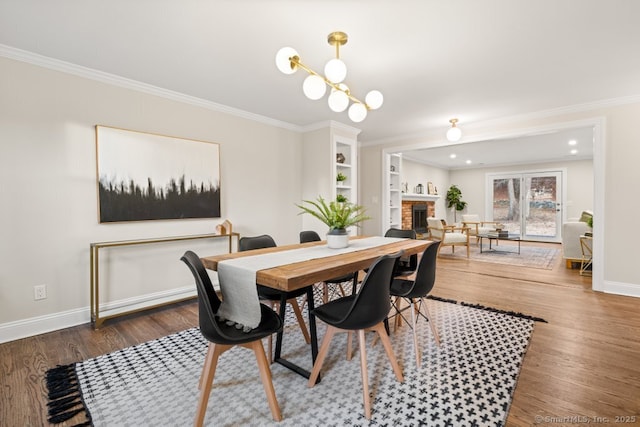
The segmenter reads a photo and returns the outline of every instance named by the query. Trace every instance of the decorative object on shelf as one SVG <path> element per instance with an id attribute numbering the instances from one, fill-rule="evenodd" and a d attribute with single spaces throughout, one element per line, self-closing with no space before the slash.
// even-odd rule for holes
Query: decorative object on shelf
<path id="1" fill-rule="evenodd" d="M 346 160 L 346 159 L 343 153 L 337 153 L 336 158 L 337 163 L 344 164 Z"/>
<path id="2" fill-rule="evenodd" d="M 226 220 L 221 224 L 216 225 L 216 233 L 222 235 L 230 235 L 232 232 L 232 225 L 230 221 Z"/>
<path id="3" fill-rule="evenodd" d="M 336 202 L 343 203 L 348 201 L 347 197 L 341 194 L 338 194 L 336 197 Z"/>
<path id="4" fill-rule="evenodd" d="M 428 182 L 427 186 L 427 190 L 429 195 L 436 195 L 437 193 L 434 186 L 432 182 Z"/>
<path id="5" fill-rule="evenodd" d="M 461 190 L 455 185 L 451 185 L 451 186 L 447 192 L 446 197 L 447 204 L 447 208 L 454 208 L 454 222 L 457 222 L 457 218 L 456 215 L 457 211 L 461 211 L 467 206 L 467 202 L 462 200 Z"/>
<path id="6" fill-rule="evenodd" d="M 397 171 L 396 170 L 395 166 L 393 165 L 390 166 L 390 171 L 393 172 Z"/>
<path id="7" fill-rule="evenodd" d="M 446 136 L 448 141 L 453 142 L 457 142 L 461 137 L 461 130 L 456 125 L 458 121 L 457 117 L 449 120 L 451 124 L 451 128 L 448 129 Z"/>
<path id="8" fill-rule="evenodd" d="M 402 182 L 402 193 L 408 193 L 408 182 L 404 182 L 403 184 Z"/>
<path id="9" fill-rule="evenodd" d="M 348 177 L 341 172 L 339 172 L 336 176 L 336 180 L 338 185 L 343 185 L 347 178 Z"/>
<path id="10" fill-rule="evenodd" d="M 418 184 L 415 188 L 414 190 L 416 194 L 423 194 L 424 192 L 424 186 L 422 184 Z"/>
<path id="11" fill-rule="evenodd" d="M 323 197 L 319 196 L 316 201 L 304 200 L 302 205 L 295 205 L 303 211 L 300 214 L 308 213 L 319 220 L 329 227 L 327 235 L 327 243 L 329 248 L 343 248 L 348 246 L 348 237 L 347 228 L 354 226 L 359 226 L 361 222 L 372 218 L 365 214 L 365 208 L 360 205 L 356 205 L 349 202 L 333 202 L 327 203 Z"/>
<path id="12" fill-rule="evenodd" d="M 285 74 L 294 74 L 300 67 L 309 74 L 303 82 L 303 92 L 309 99 L 318 100 L 325 95 L 327 86 L 331 87 L 328 99 L 328 105 L 332 111 L 341 112 L 348 108 L 350 99 L 352 103 L 348 110 L 348 116 L 354 122 L 360 122 L 366 118 L 368 110 L 378 109 L 383 104 L 383 95 L 378 90 L 373 90 L 367 93 L 364 102 L 353 96 L 348 87 L 343 82 L 347 72 L 346 66 L 339 56 L 339 48 L 348 42 L 348 37 L 346 33 L 338 31 L 330 33 L 327 40 L 330 45 L 336 47 L 336 57 L 327 62 L 324 69 L 325 76 L 321 75 L 302 63 L 298 52 L 290 47 L 282 47 L 276 55 L 276 64 L 278 69 Z"/>

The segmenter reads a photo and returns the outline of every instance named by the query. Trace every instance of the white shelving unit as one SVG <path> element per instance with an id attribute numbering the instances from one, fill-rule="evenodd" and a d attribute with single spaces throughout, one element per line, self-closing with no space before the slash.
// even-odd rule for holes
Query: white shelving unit
<path id="1" fill-rule="evenodd" d="M 382 228 L 381 232 L 384 234 L 389 228 L 402 228 L 402 197 L 401 178 L 402 158 L 401 154 L 387 154 L 384 158 L 384 170 L 385 170 L 383 182 L 384 187 L 383 196 L 383 215 Z"/>
<path id="2" fill-rule="evenodd" d="M 335 197 L 343 196 L 349 202 L 357 203 L 357 171 L 356 152 L 355 141 L 349 141 L 343 138 L 336 138 L 334 142 L 334 147 L 335 153 L 334 157 L 335 161 L 334 180 L 340 173 L 348 178 L 344 181 L 338 182 L 336 179 L 335 192 Z M 337 158 L 339 155 L 344 156 L 344 162 L 339 162 Z"/>
<path id="3" fill-rule="evenodd" d="M 331 121 L 326 127 L 322 127 L 305 133 L 303 139 L 303 162 L 302 199 L 315 200 L 320 194 L 328 201 L 336 200 L 340 196 L 355 204 L 359 204 L 358 195 L 358 175 L 357 136 L 360 130 Z M 327 231 L 325 226 L 316 219 L 308 215 L 303 215 L 302 222 L 303 229 L 316 230 L 322 238 Z M 336 178 L 340 172 L 347 177 L 344 182 L 337 182 Z M 351 227 L 349 231 L 351 235 L 356 235 L 359 227 Z M 344 161 L 338 161 L 338 154 L 344 157 Z"/>

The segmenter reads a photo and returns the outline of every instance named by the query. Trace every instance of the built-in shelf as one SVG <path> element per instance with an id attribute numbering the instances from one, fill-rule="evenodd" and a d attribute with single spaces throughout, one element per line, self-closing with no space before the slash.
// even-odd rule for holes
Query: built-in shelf
<path id="1" fill-rule="evenodd" d="M 436 201 L 442 196 L 438 195 L 418 194 L 414 193 L 405 193 L 403 194 L 402 195 L 402 200 L 409 201 Z"/>

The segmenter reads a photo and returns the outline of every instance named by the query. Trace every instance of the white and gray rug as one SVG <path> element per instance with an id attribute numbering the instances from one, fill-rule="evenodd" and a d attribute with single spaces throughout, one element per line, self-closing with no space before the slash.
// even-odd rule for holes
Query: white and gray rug
<path id="1" fill-rule="evenodd" d="M 272 364 L 273 383 L 284 420 L 274 424 L 263 390 L 253 352 L 236 347 L 221 356 L 215 376 L 205 425 L 360 426 L 368 425 L 489 426 L 504 426 L 522 362 L 533 330 L 534 320 L 527 317 L 431 299 L 426 302 L 436 322 L 442 343 L 440 347 L 436 346 L 427 322 L 420 318 L 420 345 L 423 350 L 421 369 L 416 369 L 411 330 L 406 324 L 390 335 L 393 348 L 404 373 L 405 383 L 397 382 L 380 343 L 367 349 L 370 384 L 373 406 L 373 418 L 369 422 L 364 416 L 359 357 L 356 353 L 351 361 L 346 360 L 346 334 L 339 334 L 334 338 L 322 371 L 322 382 L 308 389 L 306 379 L 278 364 Z M 196 327 L 182 332 L 72 365 L 51 369 L 48 374 L 49 389 L 62 395 L 75 383 L 75 372 L 85 407 L 89 422 L 97 426 L 180 426 L 193 424 L 198 396 L 198 384 L 207 345 Z M 283 356 L 311 369 L 310 348 L 305 344 L 295 321 L 286 321 Z M 55 412 L 73 411 L 73 402 L 58 401 L 52 405 L 55 421 L 60 422 L 64 415 L 55 419 Z M 324 325 L 318 321 L 319 342 L 324 334 Z M 67 400 L 75 399 L 72 393 Z"/>
<path id="2" fill-rule="evenodd" d="M 469 260 L 490 263 L 502 264 L 541 269 L 552 270 L 556 261 L 560 255 L 560 249 L 547 247 L 521 246 L 519 254 L 517 243 L 506 241 L 500 241 L 497 251 L 494 242 L 492 251 L 488 249 L 488 243 L 484 242 L 483 252 L 473 243 L 471 243 Z M 458 246 L 453 253 L 451 246 L 446 246 L 441 249 L 439 257 L 443 258 L 467 260 L 466 252 L 466 248 Z"/>

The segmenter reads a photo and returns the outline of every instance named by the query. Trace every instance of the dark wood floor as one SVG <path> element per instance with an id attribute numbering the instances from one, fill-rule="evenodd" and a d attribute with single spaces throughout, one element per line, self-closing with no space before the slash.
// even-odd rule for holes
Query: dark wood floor
<path id="1" fill-rule="evenodd" d="M 439 259 L 436 285 L 433 294 L 441 297 L 521 312 L 546 319 L 548 323 L 536 323 L 530 346 L 525 358 L 507 422 L 508 426 L 559 425 L 581 425 L 568 417 L 588 417 L 593 424 L 599 416 L 600 425 L 640 425 L 640 299 L 605 294 L 591 291 L 591 279 L 578 275 L 578 270 L 567 270 L 559 257 L 552 271 L 462 260 Z M 108 321 L 102 329 L 95 331 L 88 324 L 0 345 L 0 426 L 34 426 L 47 425 L 44 373 L 48 368 L 93 357 L 189 328 L 197 324 L 197 305 L 192 301 L 161 309 Z"/>

